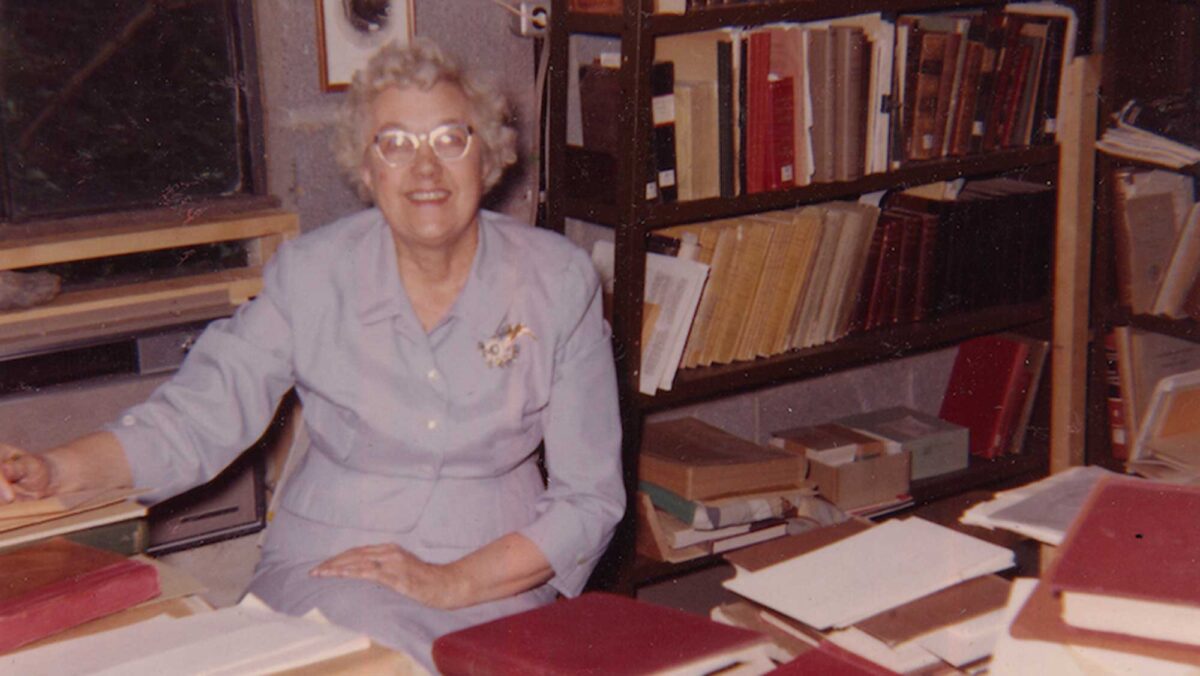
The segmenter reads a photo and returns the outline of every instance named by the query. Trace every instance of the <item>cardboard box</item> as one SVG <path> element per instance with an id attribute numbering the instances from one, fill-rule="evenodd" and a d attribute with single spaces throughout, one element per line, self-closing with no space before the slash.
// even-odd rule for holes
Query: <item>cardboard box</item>
<path id="1" fill-rule="evenodd" d="M 908 493 L 911 455 L 907 450 L 837 465 L 828 465 L 816 460 L 809 460 L 809 479 L 817 484 L 819 493 L 836 506 L 844 510 L 848 510 L 892 500 L 901 495 Z"/>
<path id="2" fill-rule="evenodd" d="M 901 449 L 912 453 L 911 472 L 910 480 L 918 480 L 964 469 L 968 466 L 969 450 L 969 430 L 965 427 L 941 419 L 936 416 L 905 407 L 892 407 L 839 419 L 835 422 L 897 444 Z"/>

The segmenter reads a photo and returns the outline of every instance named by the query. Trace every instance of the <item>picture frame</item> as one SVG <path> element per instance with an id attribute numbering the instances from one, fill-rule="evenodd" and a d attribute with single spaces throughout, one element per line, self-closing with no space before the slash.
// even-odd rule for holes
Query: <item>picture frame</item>
<path id="1" fill-rule="evenodd" d="M 335 92 L 347 89 L 355 71 L 379 48 L 395 39 L 406 45 L 413 37 L 413 0 L 315 0 L 321 89 L 325 92 Z"/>

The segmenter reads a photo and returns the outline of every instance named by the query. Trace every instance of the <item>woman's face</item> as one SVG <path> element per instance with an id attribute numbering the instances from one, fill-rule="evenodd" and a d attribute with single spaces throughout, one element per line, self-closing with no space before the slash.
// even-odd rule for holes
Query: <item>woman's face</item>
<path id="1" fill-rule="evenodd" d="M 483 191 L 482 155 L 479 139 L 473 137 L 465 155 L 457 159 L 441 159 L 434 154 L 428 142 L 421 144 L 412 160 L 391 166 L 380 155 L 372 145 L 368 145 L 362 169 L 363 179 L 390 226 L 399 244 L 411 247 L 452 249 L 473 228 Z M 365 132 L 371 140 L 383 129 L 398 129 L 416 134 L 425 134 L 443 125 L 452 124 L 470 125 L 469 105 L 465 95 L 456 85 L 439 83 L 426 91 L 416 87 L 390 88 L 379 94 L 370 107 Z"/>

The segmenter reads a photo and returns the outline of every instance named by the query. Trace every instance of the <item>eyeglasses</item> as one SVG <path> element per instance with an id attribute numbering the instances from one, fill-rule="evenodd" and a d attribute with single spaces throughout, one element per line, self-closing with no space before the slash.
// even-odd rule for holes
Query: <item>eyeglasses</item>
<path id="1" fill-rule="evenodd" d="M 458 123 L 451 123 L 439 126 L 428 132 L 419 134 L 396 128 L 383 129 L 376 134 L 373 140 L 374 150 L 384 162 L 390 166 L 395 167 L 406 164 L 415 159 L 422 144 L 427 143 L 436 157 L 442 160 L 455 160 L 464 157 L 469 150 L 474 131 L 469 125 Z"/>

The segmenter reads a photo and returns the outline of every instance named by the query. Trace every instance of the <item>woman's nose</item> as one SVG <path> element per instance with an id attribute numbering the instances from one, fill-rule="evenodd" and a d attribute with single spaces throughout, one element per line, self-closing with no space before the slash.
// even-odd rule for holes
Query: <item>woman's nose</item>
<path id="1" fill-rule="evenodd" d="M 423 143 L 418 146 L 415 156 L 412 161 L 411 166 L 412 171 L 419 175 L 428 175 L 437 173 L 442 168 L 440 159 L 434 153 L 429 143 Z"/>

